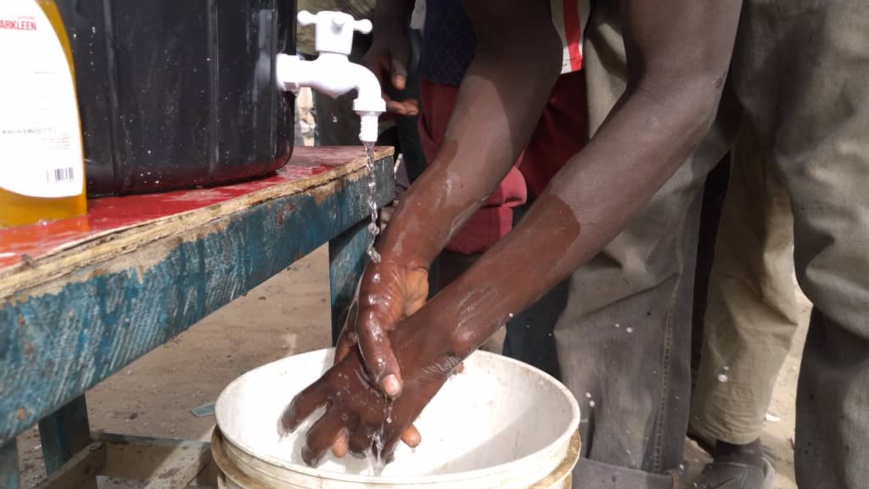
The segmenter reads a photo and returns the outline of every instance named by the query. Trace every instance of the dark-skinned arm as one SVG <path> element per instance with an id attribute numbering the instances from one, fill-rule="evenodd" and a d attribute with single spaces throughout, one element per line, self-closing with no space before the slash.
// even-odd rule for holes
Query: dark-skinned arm
<path id="1" fill-rule="evenodd" d="M 408 428 L 447 379 L 453 368 L 508 319 L 510 313 L 523 309 L 589 259 L 611 240 L 659 189 L 699 143 L 713 119 L 729 63 L 740 9 L 740 0 L 624 0 L 622 7 L 629 73 L 628 90 L 589 145 L 559 173 L 519 226 L 462 276 L 397 327 L 389 336 L 404 377 L 403 391 L 386 416 L 386 402 L 364 375 L 363 360 L 356 349 L 294 399 L 281 421 L 284 428 L 291 431 L 319 406 L 328 405 L 327 412 L 307 434 L 304 459 L 313 465 L 340 434 L 348 433 L 352 452 L 364 452 L 371 448 L 370 435 L 378 431 L 386 442 L 380 454 L 389 457 L 402 432 Z M 405 199 L 408 216 L 428 202 Z"/>
<path id="2" fill-rule="evenodd" d="M 561 45 L 552 24 L 547 2 L 543 0 L 470 0 L 463 3 L 477 35 L 475 56 L 459 88 L 455 108 L 438 153 L 425 172 L 405 194 L 378 246 L 382 262 L 369 265 L 363 277 L 358 307 L 339 341 L 337 359 L 341 359 L 358 343 L 370 374 L 388 395 L 399 395 L 401 374 L 390 345 L 388 334 L 398 322 L 421 307 L 427 296 L 427 273 L 431 262 L 465 221 L 477 210 L 508 172 L 528 142 L 538 122 L 560 70 Z"/>
<path id="3" fill-rule="evenodd" d="M 714 117 L 730 61 L 741 3 L 737 0 L 703 1 L 689 0 L 630 0 L 621 2 L 628 69 L 628 88 L 613 112 L 586 148 L 568 162 L 514 232 L 483 256 L 473 268 L 418 313 L 428 316 L 432 329 L 451 328 L 451 353 L 463 358 L 505 322 L 509 313 L 522 310 L 592 257 L 617 235 L 687 158 L 706 133 Z M 395 348 L 402 348 L 396 337 Z"/>

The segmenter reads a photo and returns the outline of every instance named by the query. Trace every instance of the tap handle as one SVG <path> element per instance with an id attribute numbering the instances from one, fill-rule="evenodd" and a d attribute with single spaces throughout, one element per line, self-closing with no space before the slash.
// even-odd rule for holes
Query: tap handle
<path id="1" fill-rule="evenodd" d="M 298 12 L 297 18 L 300 25 L 306 26 L 308 25 L 315 24 L 317 21 L 316 15 L 315 15 L 310 12 L 306 10 L 303 10 Z"/>
<path id="2" fill-rule="evenodd" d="M 373 25 L 371 21 L 366 19 L 358 20 L 353 23 L 354 30 L 363 34 L 367 34 L 371 32 L 373 28 Z"/>
<path id="3" fill-rule="evenodd" d="M 369 20 L 355 20 L 351 15 L 336 11 L 321 11 L 316 14 L 303 10 L 298 13 L 297 18 L 301 26 L 314 25 L 315 33 L 315 49 L 322 53 L 333 53 L 349 55 L 352 49 L 353 32 L 357 31 L 364 34 L 371 32 L 373 26 Z"/>

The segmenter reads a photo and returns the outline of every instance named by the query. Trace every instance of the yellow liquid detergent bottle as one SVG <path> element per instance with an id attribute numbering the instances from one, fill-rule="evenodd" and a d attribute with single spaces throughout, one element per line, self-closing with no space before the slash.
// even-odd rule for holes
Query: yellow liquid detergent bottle
<path id="1" fill-rule="evenodd" d="M 0 228 L 81 215 L 87 211 L 82 139 L 76 93 L 72 53 L 58 9 L 52 0 L 0 0 L 0 124 Z"/>

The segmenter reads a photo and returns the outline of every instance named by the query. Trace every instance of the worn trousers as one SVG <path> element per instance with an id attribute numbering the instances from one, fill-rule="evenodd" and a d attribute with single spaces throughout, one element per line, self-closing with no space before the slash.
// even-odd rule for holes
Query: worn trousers
<path id="1" fill-rule="evenodd" d="M 730 181 L 724 202 L 709 280 L 700 368 L 692 398 L 690 425 L 692 434 L 710 444 L 718 440 L 733 444 L 747 444 L 759 438 L 779 370 L 790 349 L 798 324 L 793 276 L 793 221 L 788 193 L 778 171 L 773 168 L 760 147 L 753 127 L 747 121 L 741 128 L 731 152 Z"/>
<path id="2" fill-rule="evenodd" d="M 555 327 L 555 338 L 562 380 L 580 401 L 582 446 L 580 459 L 574 470 L 574 487 L 587 489 L 610 488 L 672 488 L 678 483 L 690 403 L 691 374 L 690 365 L 692 293 L 701 201 L 705 176 L 726 155 L 739 118 L 722 108 L 718 123 L 692 155 L 676 172 L 626 228 L 591 261 L 572 274 L 566 307 Z M 586 30 L 584 61 L 588 89 L 589 123 L 592 134 L 600 126 L 626 88 L 625 55 L 618 18 L 618 2 L 597 2 Z"/>
<path id="3" fill-rule="evenodd" d="M 780 175 L 790 196 L 793 215 L 795 273 L 801 287 L 814 305 L 798 385 L 795 459 L 797 482 L 801 489 L 863 489 L 869 486 L 869 330 L 869 135 L 869 5 L 863 0 L 747 0 L 743 7 L 729 81 L 737 107 L 757 133 L 759 150 Z M 568 305 L 555 330 L 562 379 L 583 402 L 583 455 L 574 472 L 575 488 L 670 488 L 677 484 L 688 412 L 690 328 L 690 286 L 699 184 L 716 160 L 716 142 L 730 141 L 731 117 L 720 113 L 721 119 L 692 158 L 666 184 L 637 219 L 591 263 L 573 274 Z M 598 2 L 587 30 L 586 63 L 592 131 L 597 127 L 623 89 L 624 52 L 618 29 L 616 2 Z M 723 100 L 721 113 L 731 106 Z"/>
<path id="4" fill-rule="evenodd" d="M 869 143 L 869 4 L 865 0 L 750 0 L 743 9 L 732 70 L 733 86 L 746 115 L 756 129 L 760 145 L 778 170 L 791 197 L 794 223 L 794 253 L 796 276 L 803 291 L 814 305 L 803 355 L 797 393 L 795 464 L 797 483 L 801 489 L 860 489 L 869 487 L 869 367 Z"/>

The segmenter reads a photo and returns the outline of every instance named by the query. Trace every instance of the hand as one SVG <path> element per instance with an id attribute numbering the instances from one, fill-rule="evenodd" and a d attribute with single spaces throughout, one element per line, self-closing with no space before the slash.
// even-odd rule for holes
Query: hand
<path id="1" fill-rule="evenodd" d="M 419 112 L 419 102 L 413 98 L 401 101 L 392 99 L 386 92 L 387 86 L 384 81 L 388 80 L 394 90 L 401 91 L 406 88 L 407 70 L 411 56 L 411 49 L 407 34 L 407 25 L 400 25 L 396 22 L 384 27 L 376 22 L 374 41 L 362 60 L 362 64 L 372 71 L 378 79 L 384 89 L 382 95 L 386 103 L 387 113 L 398 116 L 416 116 Z"/>
<path id="2" fill-rule="evenodd" d="M 356 302 L 351 308 L 345 327 L 340 336 L 336 348 L 336 364 L 342 360 L 358 346 L 369 376 L 387 396 L 396 397 L 401 393 L 401 372 L 391 345 L 390 334 L 398 323 L 413 314 L 422 307 L 428 297 L 428 269 L 416 268 L 395 262 L 385 253 L 379 263 L 370 263 L 363 276 Z"/>
<path id="3" fill-rule="evenodd" d="M 388 463 L 399 439 L 409 442 L 406 437 L 412 423 L 442 386 L 458 363 L 458 358 L 447 355 L 432 355 L 432 342 L 417 333 L 416 344 L 402 348 L 403 359 L 415 359 L 403 363 L 409 374 L 402 397 L 392 401 L 386 398 L 368 378 L 357 349 L 353 350 L 320 378 L 295 397 L 282 416 L 279 425 L 282 435 L 295 430 L 303 421 L 320 407 L 326 405 L 326 411 L 308 432 L 302 450 L 302 458 L 307 465 L 316 467 L 328 449 L 341 439 L 348 440 L 345 445 L 355 456 L 365 456 L 369 452 Z M 415 443 L 407 443 L 415 447 L 419 442 Z"/>

